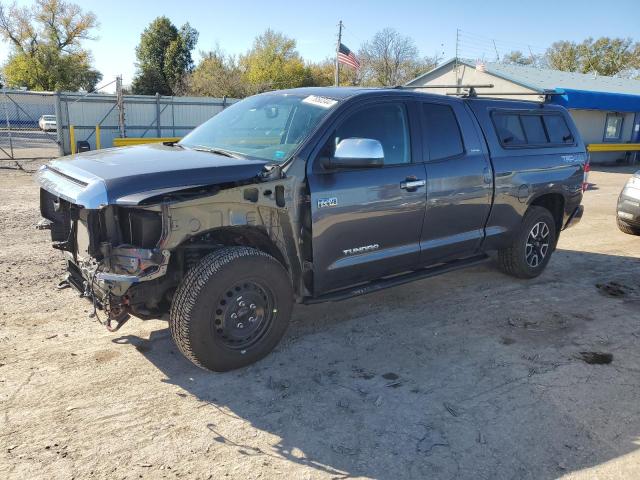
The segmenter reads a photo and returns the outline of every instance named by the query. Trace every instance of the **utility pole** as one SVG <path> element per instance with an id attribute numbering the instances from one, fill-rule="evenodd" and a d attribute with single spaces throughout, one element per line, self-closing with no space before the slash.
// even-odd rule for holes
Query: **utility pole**
<path id="1" fill-rule="evenodd" d="M 338 55 L 341 43 L 341 40 L 343 24 L 341 20 L 340 19 L 338 26 L 338 36 L 336 48 L 335 65 L 335 77 L 334 84 L 336 87 L 339 86 L 339 72 L 340 68 L 339 64 Z"/>
<path id="2" fill-rule="evenodd" d="M 8 97 L 6 91 L 6 87 L 4 86 L 2 87 L 3 95 L 3 104 L 5 112 L 5 117 L 9 143 L 10 147 L 10 159 L 14 159 L 13 143 L 12 140 L 11 128 L 8 111 L 7 102 Z M 5 153 L 3 149 L 4 154 Z"/>
<path id="3" fill-rule="evenodd" d="M 535 57 L 530 46 L 528 46 L 529 51 L 531 60 L 531 65 L 534 66 L 536 62 Z"/>
<path id="4" fill-rule="evenodd" d="M 455 80 L 456 86 L 460 84 L 460 81 L 458 73 L 458 61 L 459 57 L 460 39 L 460 30 L 458 27 L 456 30 L 456 38 L 455 61 L 455 68 L 454 66 L 455 74 Z M 458 86 L 456 89 L 456 93 L 460 93 L 460 89 Z"/>
<path id="5" fill-rule="evenodd" d="M 499 55 L 495 40 L 492 40 L 494 48 L 496 55 L 496 61 L 499 62 L 500 62 L 500 55 Z"/>
<path id="6" fill-rule="evenodd" d="M 116 80 L 116 103 L 119 113 L 118 121 L 119 127 L 120 138 L 126 138 L 125 119 L 124 100 L 123 96 L 122 87 L 122 77 L 117 75 Z"/>

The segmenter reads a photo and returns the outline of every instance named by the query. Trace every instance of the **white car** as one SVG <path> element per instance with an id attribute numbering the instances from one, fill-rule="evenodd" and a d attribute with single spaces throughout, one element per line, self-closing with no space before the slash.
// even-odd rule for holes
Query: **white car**
<path id="1" fill-rule="evenodd" d="M 46 131 L 53 131 L 57 130 L 57 123 L 55 115 L 42 115 L 39 120 L 39 126 L 41 130 Z"/>

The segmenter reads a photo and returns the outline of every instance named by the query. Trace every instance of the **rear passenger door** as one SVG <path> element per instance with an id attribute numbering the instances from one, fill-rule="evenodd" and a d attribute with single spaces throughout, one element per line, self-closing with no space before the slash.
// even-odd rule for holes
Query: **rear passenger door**
<path id="1" fill-rule="evenodd" d="M 493 175 L 486 148 L 474 123 L 462 102 L 444 100 L 440 103 L 435 102 L 420 102 L 423 158 L 425 162 L 427 177 L 427 200 L 424 223 L 421 238 L 421 263 L 430 264 L 471 255 L 477 251 L 484 237 L 484 227 L 491 208 Z"/>

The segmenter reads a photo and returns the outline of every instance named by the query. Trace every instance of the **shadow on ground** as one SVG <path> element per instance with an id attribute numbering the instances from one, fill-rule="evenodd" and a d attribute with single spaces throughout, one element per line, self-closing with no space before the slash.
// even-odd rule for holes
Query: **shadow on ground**
<path id="1" fill-rule="evenodd" d="M 640 355 L 637 348 L 640 336 L 640 260 L 636 258 L 559 250 L 546 273 L 531 282 L 517 281 L 503 275 L 490 265 L 419 282 L 346 302 L 297 308 L 288 334 L 276 351 L 257 365 L 226 374 L 209 373 L 193 366 L 178 353 L 166 329 L 154 331 L 149 339 L 125 335 L 113 341 L 132 345 L 167 376 L 165 381 L 179 386 L 212 411 L 206 426 L 211 431 L 211 440 L 245 455 L 295 462 L 338 478 L 363 476 L 387 479 L 408 478 L 524 478 L 549 479 L 606 462 L 635 450 L 640 428 L 640 403 L 633 401 L 639 388 Z M 225 436 L 213 419 L 240 418 L 278 439 L 268 448 Z M 609 364 L 586 363 L 584 353 L 613 355 Z"/>

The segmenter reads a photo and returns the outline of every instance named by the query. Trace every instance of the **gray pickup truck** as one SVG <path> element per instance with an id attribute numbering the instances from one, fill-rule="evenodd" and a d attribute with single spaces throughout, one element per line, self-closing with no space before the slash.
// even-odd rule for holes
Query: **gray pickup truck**
<path id="1" fill-rule="evenodd" d="M 265 93 L 235 103 L 177 142 L 89 152 L 52 161 L 37 172 L 43 220 L 39 228 L 50 229 L 54 247 L 63 251 L 68 267 L 67 281 L 95 303 L 109 329 L 116 330 L 131 315 L 144 319 L 168 316 L 172 336 L 183 354 L 197 365 L 223 372 L 255 362 L 273 350 L 288 326 L 293 304 L 340 300 L 477 264 L 494 252 L 502 270 L 519 278 L 534 278 L 546 267 L 562 230 L 580 220 L 587 159 L 585 147 L 566 109 L 547 103 L 436 95 L 400 89 L 305 88 Z"/>

